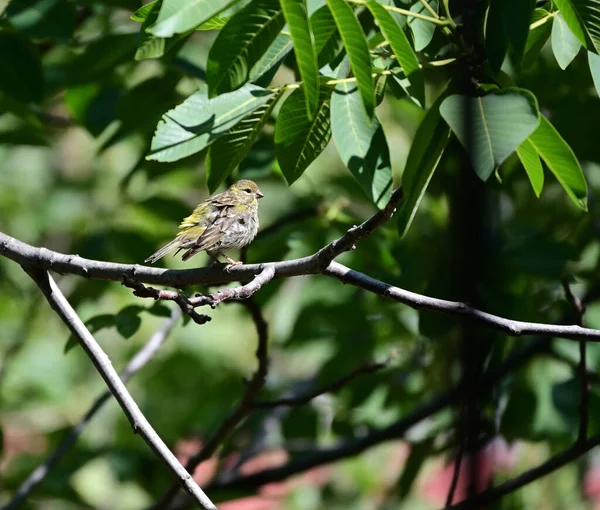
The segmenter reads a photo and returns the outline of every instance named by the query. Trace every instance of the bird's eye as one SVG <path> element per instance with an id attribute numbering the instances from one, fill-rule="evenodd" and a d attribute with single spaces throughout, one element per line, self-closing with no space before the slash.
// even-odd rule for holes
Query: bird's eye
<path id="1" fill-rule="evenodd" d="M 247 188 L 243 190 L 247 193 L 252 193 L 252 190 L 249 188 Z"/>

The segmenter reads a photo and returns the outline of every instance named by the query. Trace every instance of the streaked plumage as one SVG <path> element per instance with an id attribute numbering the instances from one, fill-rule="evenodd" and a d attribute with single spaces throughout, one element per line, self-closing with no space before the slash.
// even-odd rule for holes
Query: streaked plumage
<path id="1" fill-rule="evenodd" d="M 193 213 L 182 221 L 179 227 L 180 232 L 175 239 L 145 260 L 153 263 L 168 253 L 175 251 L 174 256 L 182 250 L 186 250 L 181 258 L 185 261 L 201 251 L 205 251 L 212 257 L 224 256 L 231 264 L 240 264 L 225 255 L 226 251 L 242 248 L 250 243 L 256 235 L 258 230 L 258 199 L 264 197 L 255 182 L 248 180 L 240 180 L 231 186 L 224 192 L 209 198 L 197 206 Z"/>

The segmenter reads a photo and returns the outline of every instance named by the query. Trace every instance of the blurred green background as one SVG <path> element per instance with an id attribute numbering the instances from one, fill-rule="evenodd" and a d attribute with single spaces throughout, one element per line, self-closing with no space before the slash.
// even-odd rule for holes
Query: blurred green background
<path id="1" fill-rule="evenodd" d="M 0 72 L 14 71 L 20 85 L 0 92 L 0 231 L 33 245 L 100 260 L 139 264 L 175 233 L 178 222 L 206 195 L 204 153 L 171 164 L 144 161 L 159 116 L 195 91 L 202 82 L 208 50 L 217 32 L 198 30 L 162 59 L 134 60 L 141 26 L 129 18 L 139 2 L 122 0 L 77 2 L 41 0 L 0 5 Z M 224 464 L 246 450 L 264 428 L 264 449 L 247 471 L 279 464 L 305 449 L 332 445 L 337 439 L 367 435 L 371 429 L 390 425 L 459 380 L 464 327 L 453 317 L 417 311 L 319 275 L 272 281 L 255 296 L 269 324 L 270 369 L 263 397 L 276 397 L 293 388 L 329 383 L 365 363 L 395 354 L 387 369 L 357 378 L 341 390 L 283 413 L 257 409 L 223 449 Z M 560 281 L 568 277 L 577 296 L 591 295 L 585 324 L 600 329 L 599 275 L 600 227 L 596 197 L 600 185 L 599 102 L 582 52 L 564 73 L 547 47 L 532 65 L 514 76 L 520 86 L 528 88 L 579 158 L 591 189 L 589 214 L 579 211 L 549 174 L 543 194 L 538 200 L 515 156 L 507 162 L 496 177 L 478 188 L 484 227 L 477 252 L 483 267 L 476 284 L 483 310 L 516 319 L 554 323 L 573 318 Z M 64 352 L 70 335 L 27 276 L 14 262 L 0 257 L 0 502 L 4 503 L 104 390 L 104 383 L 79 347 Z M 256 365 L 256 331 L 246 308 L 234 303 L 203 311 L 214 319 L 204 326 L 179 322 L 155 359 L 127 385 L 156 431 L 182 460 L 212 433 L 235 405 Z M 259 492 L 259 496 L 219 493 L 223 509 L 237 509 L 436 508 L 443 505 L 452 473 L 450 462 L 457 443 L 456 410 L 446 409 L 412 428 L 404 441 L 387 442 L 357 456 Z M 566 447 L 576 435 L 578 388 L 573 367 L 578 358 L 578 344 L 555 338 L 481 399 L 481 423 L 489 443 L 481 450 L 483 482 L 506 480 Z M 309 255 L 376 211 L 330 145 L 294 186 L 288 187 L 274 162 L 272 126 L 268 127 L 234 176 L 255 179 L 266 197 L 260 203 L 261 230 L 276 225 L 248 247 L 247 262 L 282 260 Z M 172 481 L 169 473 L 133 430 L 113 400 L 90 422 L 81 438 L 30 497 L 24 508 L 61 509 L 89 508 L 140 509 L 156 501 Z M 460 299 L 463 283 L 457 267 L 470 246 L 457 241 L 453 213 L 460 197 L 462 148 L 453 141 L 429 188 L 407 237 L 400 241 L 393 221 L 338 260 L 350 267 L 400 287 L 440 298 Z M 113 316 L 95 336 L 119 370 L 167 318 L 119 284 L 57 275 L 59 285 L 85 322 L 105 313 Z M 502 500 L 493 508 L 584 509 L 600 503 L 600 458 L 595 452 Z M 391 151 L 395 185 L 399 184 L 410 143 L 424 113 L 409 100 L 388 95 L 378 109 Z M 489 369 L 531 339 L 513 339 L 473 326 L 470 334 L 477 340 L 493 342 Z M 427 71 L 428 103 L 451 72 L 452 68 Z M 173 268 L 204 266 L 208 258 L 201 254 L 187 263 L 168 257 L 161 264 Z M 588 344 L 588 367 L 596 373 L 600 362 L 599 346 Z M 203 464 L 197 474 L 205 486 L 214 475 L 215 462 Z M 600 407 L 591 405 L 591 433 L 600 425 Z M 282 67 L 273 82 L 293 81 L 292 71 Z"/>

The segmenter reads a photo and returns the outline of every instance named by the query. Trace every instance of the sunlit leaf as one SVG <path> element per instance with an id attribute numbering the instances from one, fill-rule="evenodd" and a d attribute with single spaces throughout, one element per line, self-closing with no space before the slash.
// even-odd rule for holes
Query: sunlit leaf
<path id="1" fill-rule="evenodd" d="M 207 87 L 203 87 L 177 107 L 167 112 L 159 123 L 152 140 L 151 151 L 146 159 L 160 161 L 174 161 L 198 152 L 206 147 L 217 138 L 225 133 L 243 119 L 250 113 L 267 102 L 273 93 L 253 84 L 248 84 L 233 92 L 222 94 L 209 100 Z"/>

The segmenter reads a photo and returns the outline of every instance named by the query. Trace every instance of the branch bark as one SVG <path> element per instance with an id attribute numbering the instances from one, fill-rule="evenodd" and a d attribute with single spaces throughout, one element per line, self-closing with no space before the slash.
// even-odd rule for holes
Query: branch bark
<path id="1" fill-rule="evenodd" d="M 252 410 L 254 401 L 264 384 L 268 370 L 268 325 L 258 304 L 252 298 L 240 302 L 249 310 L 256 327 L 258 339 L 256 354 L 258 365 L 254 374 L 248 383 L 241 400 L 228 418 L 223 421 L 218 429 L 198 453 L 192 456 L 186 464 L 186 470 L 193 473 L 195 469 L 200 463 L 209 458 L 214 454 L 222 442 L 245 418 Z M 169 508 L 173 500 L 178 496 L 179 486 L 174 483 L 163 496 L 152 508 L 158 510 Z"/>
<path id="2" fill-rule="evenodd" d="M 124 275 L 139 282 L 181 288 L 191 285 L 200 284 L 206 285 L 251 280 L 264 270 L 273 271 L 273 278 L 280 278 L 321 273 L 341 281 L 390 298 L 418 310 L 424 309 L 464 317 L 510 336 L 534 335 L 600 342 L 600 331 L 575 325 L 555 325 L 512 320 L 482 311 L 462 302 L 439 299 L 407 291 L 378 280 L 333 261 L 322 269 L 320 256 L 327 260 L 331 253 L 326 251 L 327 257 L 319 255 L 322 251 L 310 256 L 286 261 L 234 266 L 228 271 L 218 267 L 212 267 L 183 270 L 174 270 L 135 265 L 112 263 L 81 258 L 76 255 L 65 255 L 43 248 L 36 248 L 0 232 L 0 254 L 25 266 L 81 276 L 92 279 L 122 281 Z M 348 246 L 348 241 L 340 242 L 333 252 L 337 253 L 341 246 Z M 362 239 L 358 232 L 353 232 L 349 239 Z"/>
<path id="3" fill-rule="evenodd" d="M 214 505 L 199 487 L 147 421 L 116 372 L 109 359 L 64 296 L 48 272 L 40 269 L 29 269 L 28 273 L 38 286 L 54 310 L 68 327 L 87 354 L 102 377 L 129 420 L 135 433 L 139 433 L 152 449 L 165 463 L 182 486 L 204 510 L 217 510 Z"/>
<path id="4" fill-rule="evenodd" d="M 37 486 L 44 480 L 47 475 L 58 463 L 69 449 L 73 446 L 88 424 L 109 399 L 112 395 L 110 391 L 105 391 L 93 404 L 84 416 L 69 432 L 47 459 L 40 465 L 22 482 L 9 503 L 5 506 L 3 510 L 14 510 L 20 506 Z M 120 379 L 124 383 L 130 380 L 133 375 L 147 364 L 156 354 L 169 335 L 177 321 L 181 316 L 180 308 L 174 308 L 170 318 L 166 320 L 163 326 L 153 334 L 143 347 L 137 352 L 120 375 Z"/>

